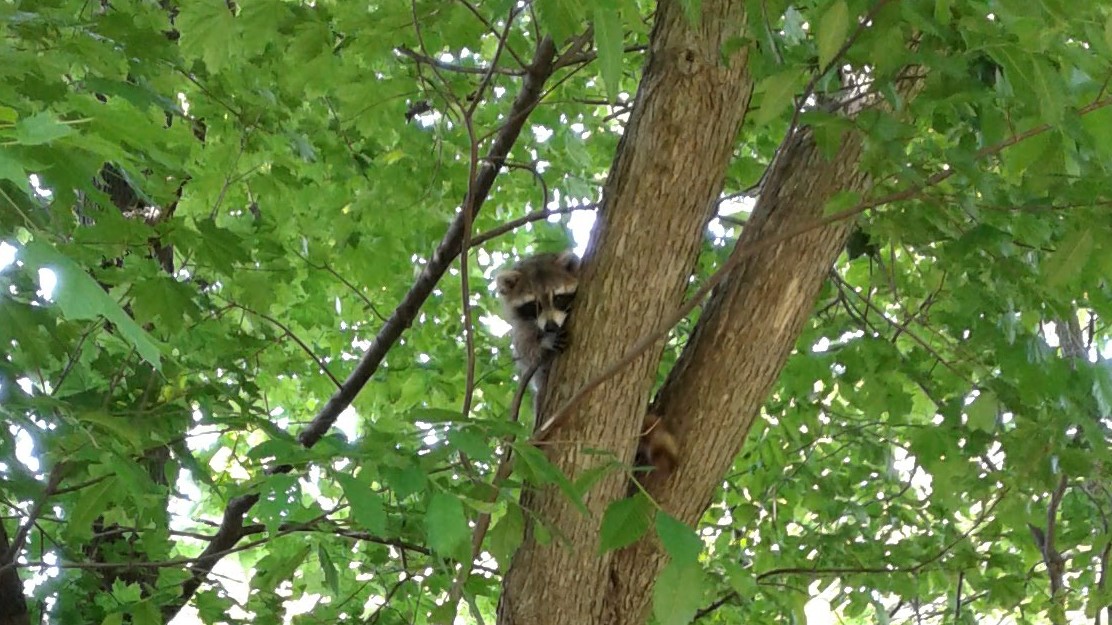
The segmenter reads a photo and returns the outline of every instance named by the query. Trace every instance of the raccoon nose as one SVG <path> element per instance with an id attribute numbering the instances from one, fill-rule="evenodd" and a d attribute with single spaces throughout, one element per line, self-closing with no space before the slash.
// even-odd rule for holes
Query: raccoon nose
<path id="1" fill-rule="evenodd" d="M 549 320 L 545 322 L 544 329 L 545 332 L 553 333 L 559 331 L 561 326 L 553 320 Z"/>

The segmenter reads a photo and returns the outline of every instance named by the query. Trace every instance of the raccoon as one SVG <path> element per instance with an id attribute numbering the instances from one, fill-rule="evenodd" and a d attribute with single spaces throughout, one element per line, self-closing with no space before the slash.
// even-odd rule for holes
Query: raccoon
<path id="1" fill-rule="evenodd" d="M 650 412 L 643 419 L 640 439 L 635 460 L 635 466 L 650 466 L 652 472 L 661 474 L 665 477 L 671 474 L 678 463 L 679 450 L 676 438 L 668 428 L 663 418 Z M 645 473 L 637 474 L 639 480 Z"/>
<path id="2" fill-rule="evenodd" d="M 511 339 L 519 371 L 524 372 L 537 365 L 537 369 L 530 382 L 534 397 L 534 418 L 539 426 L 539 411 L 552 358 L 567 346 L 568 337 L 566 325 L 578 284 L 580 260 L 570 250 L 559 253 L 543 253 L 524 258 L 496 276 L 496 290 L 504 306 L 504 317 L 511 327 Z"/>
<path id="3" fill-rule="evenodd" d="M 568 339 L 567 323 L 579 282 L 580 260 L 570 250 L 559 253 L 541 253 L 522 259 L 496 275 L 496 291 L 504 306 L 504 317 L 511 327 L 511 339 L 518 370 L 524 373 L 536 365 L 537 369 L 530 382 L 533 393 L 535 426 L 543 422 L 539 417 L 552 359 L 567 347 Z M 636 459 L 639 466 L 652 466 L 654 471 L 669 474 L 678 461 L 678 444 L 660 416 L 649 413 L 644 418 Z"/>

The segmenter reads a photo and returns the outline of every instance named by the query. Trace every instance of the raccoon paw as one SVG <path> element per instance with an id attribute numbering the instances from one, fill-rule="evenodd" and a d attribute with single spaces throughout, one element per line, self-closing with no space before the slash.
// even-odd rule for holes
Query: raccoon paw
<path id="1" fill-rule="evenodd" d="M 565 331 L 561 330 L 559 331 L 546 333 L 541 341 L 544 348 L 552 352 L 559 353 L 563 352 L 567 347 L 569 343 L 569 334 Z"/>

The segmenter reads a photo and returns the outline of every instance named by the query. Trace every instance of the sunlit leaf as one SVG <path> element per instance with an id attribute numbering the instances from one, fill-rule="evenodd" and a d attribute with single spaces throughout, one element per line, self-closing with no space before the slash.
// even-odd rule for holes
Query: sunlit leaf
<path id="1" fill-rule="evenodd" d="M 617 8 L 603 3 L 595 4 L 593 12 L 594 32 L 603 81 L 606 86 L 607 93 L 611 102 L 616 101 L 620 88 L 623 60 L 623 48 L 624 40 L 621 16 Z"/>
<path id="2" fill-rule="evenodd" d="M 835 0 L 828 8 L 819 21 L 816 35 L 819 63 L 820 68 L 825 69 L 830 66 L 836 55 L 843 45 L 848 35 L 850 22 L 848 4 L 843 0 Z"/>
<path id="3" fill-rule="evenodd" d="M 457 498 L 442 492 L 432 493 L 425 517 L 425 523 L 429 546 L 435 551 L 445 556 L 453 555 L 462 545 L 467 544 L 470 533 L 462 504 Z"/>

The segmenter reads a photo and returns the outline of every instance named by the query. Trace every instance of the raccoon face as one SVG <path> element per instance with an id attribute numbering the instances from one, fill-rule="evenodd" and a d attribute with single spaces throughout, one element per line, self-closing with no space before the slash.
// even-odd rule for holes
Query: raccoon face
<path id="1" fill-rule="evenodd" d="M 510 321 L 534 325 L 542 334 L 554 334 L 560 332 L 567 320 L 578 285 L 579 259 L 568 251 L 558 254 L 540 254 L 524 259 L 498 275 L 496 279 L 497 291 L 503 302 Z"/>

